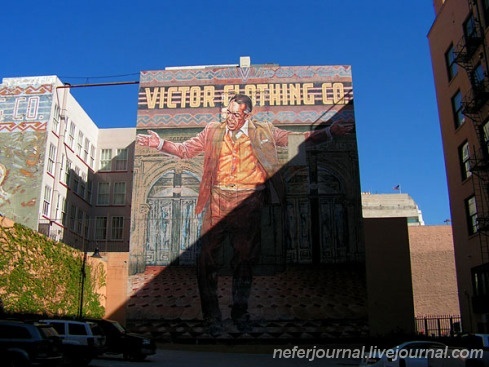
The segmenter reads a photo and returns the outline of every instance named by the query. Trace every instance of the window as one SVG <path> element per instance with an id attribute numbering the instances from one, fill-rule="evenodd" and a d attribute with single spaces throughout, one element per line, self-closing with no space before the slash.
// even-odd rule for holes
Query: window
<path id="1" fill-rule="evenodd" d="M 86 187 L 86 183 L 87 177 L 85 172 L 82 172 L 80 182 L 79 190 L 79 194 L 84 200 L 85 198 L 86 190 L 85 192 Z"/>
<path id="2" fill-rule="evenodd" d="M 468 142 L 466 142 L 461 146 L 459 148 L 459 159 L 461 167 L 461 170 L 462 180 L 464 180 L 471 176 L 470 155 Z"/>
<path id="3" fill-rule="evenodd" d="M 88 239 L 89 235 L 89 230 L 90 226 L 89 224 L 90 222 L 89 217 L 87 213 L 85 213 L 84 224 L 84 230 L 83 234 L 85 239 Z"/>
<path id="4" fill-rule="evenodd" d="M 76 212 L 76 206 L 73 204 L 70 205 L 69 218 L 69 229 L 73 231 L 75 230 Z"/>
<path id="5" fill-rule="evenodd" d="M 483 131 L 484 141 L 486 145 L 486 151 L 489 155 L 489 120 L 488 120 L 484 123 L 483 127 Z"/>
<path id="6" fill-rule="evenodd" d="M 111 164 L 112 154 L 112 150 L 110 149 L 102 149 L 101 156 L 100 166 L 100 170 L 102 170 L 106 171 L 111 170 Z"/>
<path id="7" fill-rule="evenodd" d="M 474 80 L 476 84 L 478 84 L 484 81 L 485 75 L 483 68 L 481 63 L 479 62 L 475 68 L 474 71 Z"/>
<path id="8" fill-rule="evenodd" d="M 485 21 L 486 27 L 489 27 L 489 0 L 484 0 L 483 3 L 483 9 Z"/>
<path id="9" fill-rule="evenodd" d="M 56 103 L 54 107 L 53 122 L 52 131 L 57 134 L 59 133 L 60 119 L 60 109 L 58 105 Z"/>
<path id="10" fill-rule="evenodd" d="M 87 331 L 84 324 L 79 324 L 69 323 L 68 326 L 68 333 L 71 335 L 87 335 Z"/>
<path id="11" fill-rule="evenodd" d="M 77 167 L 75 167 L 75 170 L 73 176 L 72 190 L 76 193 L 78 193 L 80 176 L 80 169 Z"/>
<path id="12" fill-rule="evenodd" d="M 469 41 L 470 39 L 477 38 L 478 34 L 474 16 L 472 15 L 474 14 L 470 14 L 469 18 L 463 23 L 464 34 L 466 38 L 466 41 Z"/>
<path id="13" fill-rule="evenodd" d="M 93 181 L 89 178 L 88 177 L 87 184 L 87 196 L 86 200 L 91 204 L 92 200 L 92 193 Z"/>
<path id="14" fill-rule="evenodd" d="M 89 150 L 90 142 L 88 138 L 85 138 L 84 143 L 84 144 L 83 160 L 88 163 L 88 154 Z"/>
<path id="15" fill-rule="evenodd" d="M 463 113 L 462 96 L 459 90 L 452 98 L 452 108 L 454 116 L 455 122 L 455 127 L 457 128 L 461 126 L 465 121 L 465 117 Z"/>
<path id="16" fill-rule="evenodd" d="M 95 239 L 98 240 L 104 240 L 106 239 L 107 227 L 107 217 L 96 217 L 95 235 Z"/>
<path id="17" fill-rule="evenodd" d="M 117 154 L 115 158 L 115 170 L 120 171 L 122 171 L 127 170 L 128 154 L 127 149 L 117 149 Z"/>
<path id="18" fill-rule="evenodd" d="M 112 218 L 111 239 L 116 240 L 121 240 L 123 237 L 123 217 L 114 217 Z"/>
<path id="19" fill-rule="evenodd" d="M 466 208 L 467 218 L 468 228 L 469 234 L 473 234 L 477 233 L 478 229 L 477 218 L 477 210 L 476 205 L 475 196 L 472 196 L 466 200 L 465 204 Z"/>
<path id="20" fill-rule="evenodd" d="M 454 78 L 458 71 L 458 66 L 455 61 L 455 57 L 453 43 L 445 54 L 445 61 L 448 73 L 449 82 L 450 81 Z"/>
<path id="21" fill-rule="evenodd" d="M 77 148 L 77 152 L 78 156 L 82 157 L 82 148 L 84 137 L 84 136 L 83 132 L 79 131 L 78 133 Z"/>
<path id="22" fill-rule="evenodd" d="M 110 183 L 100 182 L 98 185 L 97 200 L 97 204 L 100 205 L 109 205 L 110 201 Z"/>
<path id="23" fill-rule="evenodd" d="M 50 145 L 48 159 L 47 168 L 47 172 L 51 174 L 54 174 L 55 161 L 56 157 L 56 147 L 55 145 L 51 143 Z"/>
<path id="24" fill-rule="evenodd" d="M 50 186 L 46 185 L 44 191 L 44 196 L 43 207 L 42 212 L 44 216 L 49 216 L 50 205 L 52 188 Z"/>
<path id="25" fill-rule="evenodd" d="M 57 197 L 55 212 L 54 220 L 57 221 L 59 220 L 59 216 L 61 208 L 60 207 L 62 203 L 62 197 L 58 192 Z"/>
<path id="26" fill-rule="evenodd" d="M 114 184 L 114 189 L 113 204 L 116 205 L 123 205 L 125 204 L 126 192 L 126 182 L 117 182 L 115 183 Z"/>
<path id="27" fill-rule="evenodd" d="M 473 290 L 474 296 L 489 296 L 489 266 L 487 263 L 482 265 L 472 268 L 472 276 Z"/>
<path id="28" fill-rule="evenodd" d="M 73 148 L 74 143 L 75 129 L 75 125 L 73 121 L 71 121 L 70 124 L 69 134 L 68 141 L 68 145 L 72 150 Z"/>
<path id="29" fill-rule="evenodd" d="M 71 171 L 72 163 L 68 158 L 66 161 L 66 166 L 64 180 L 64 184 L 65 182 L 68 186 L 70 182 Z"/>
<path id="30" fill-rule="evenodd" d="M 61 211 L 61 222 L 63 225 L 67 225 L 66 224 L 67 217 L 66 219 L 67 203 L 65 197 L 61 197 L 60 209 Z"/>
<path id="31" fill-rule="evenodd" d="M 76 225 L 76 233 L 81 234 L 82 234 L 83 223 L 84 215 L 85 214 L 83 210 L 79 209 L 77 212 Z"/>
<path id="32" fill-rule="evenodd" d="M 89 164 L 92 169 L 94 169 L 95 152 L 95 146 L 91 145 L 90 150 L 90 164 Z"/>

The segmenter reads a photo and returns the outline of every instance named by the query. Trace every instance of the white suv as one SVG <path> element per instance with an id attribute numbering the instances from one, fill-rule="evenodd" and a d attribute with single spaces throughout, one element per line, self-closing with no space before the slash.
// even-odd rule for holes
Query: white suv
<path id="1" fill-rule="evenodd" d="M 69 365 L 88 365 L 92 359 L 104 352 L 105 348 L 106 338 L 101 329 L 95 322 L 89 322 L 72 320 L 52 319 L 41 320 L 41 322 L 51 325 L 56 330 L 61 337 L 64 349 L 64 354 Z"/>

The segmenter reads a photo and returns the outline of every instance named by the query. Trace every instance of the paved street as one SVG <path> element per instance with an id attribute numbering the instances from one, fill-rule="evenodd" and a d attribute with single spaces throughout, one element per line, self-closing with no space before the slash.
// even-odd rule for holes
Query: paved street
<path id="1" fill-rule="evenodd" d="M 305 354 L 302 358 L 273 358 L 273 346 L 212 346 L 178 346 L 173 345 L 159 348 L 156 355 L 148 357 L 146 361 L 140 362 L 128 362 L 123 360 L 121 356 L 105 357 L 91 361 L 90 367 L 119 367 L 123 366 L 140 367 L 162 366 L 171 367 L 255 367 L 291 367 L 306 366 L 310 367 L 319 366 L 358 366 L 358 360 L 350 359 L 319 358 L 312 360 L 312 349 L 309 359 L 305 358 Z M 293 346 L 287 346 L 285 345 L 278 348 L 287 348 L 291 350 Z M 318 348 L 324 348 L 319 345 Z"/>

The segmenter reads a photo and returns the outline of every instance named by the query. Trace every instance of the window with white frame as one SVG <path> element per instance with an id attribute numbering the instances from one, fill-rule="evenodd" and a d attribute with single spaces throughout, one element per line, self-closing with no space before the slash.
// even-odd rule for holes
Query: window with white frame
<path id="1" fill-rule="evenodd" d="M 80 171 L 79 167 L 75 167 L 74 173 L 73 175 L 72 190 L 76 193 L 78 193 L 79 187 L 80 175 Z"/>
<path id="2" fill-rule="evenodd" d="M 122 240 L 123 238 L 123 227 L 124 218 L 121 216 L 115 216 L 117 217 L 112 217 L 111 226 L 111 239 L 114 240 Z"/>
<path id="3" fill-rule="evenodd" d="M 65 197 L 61 197 L 60 209 L 61 211 L 61 223 L 66 226 L 67 222 L 66 224 L 67 217 L 66 215 L 67 209 L 67 202 Z"/>
<path id="4" fill-rule="evenodd" d="M 88 162 L 88 157 L 90 142 L 88 138 L 85 138 L 84 143 L 83 160 L 86 162 Z"/>
<path id="5" fill-rule="evenodd" d="M 100 170 L 105 171 L 109 171 L 111 170 L 112 150 L 110 149 L 102 149 L 101 153 L 100 166 Z"/>
<path id="6" fill-rule="evenodd" d="M 60 119 L 60 109 L 59 105 L 55 104 L 54 109 L 53 120 L 52 131 L 57 134 L 59 133 Z"/>
<path id="7" fill-rule="evenodd" d="M 123 148 L 125 149 L 117 149 L 117 154 L 115 158 L 115 170 L 119 171 L 123 171 L 127 170 L 128 157 L 128 153 L 127 148 Z"/>
<path id="8" fill-rule="evenodd" d="M 75 133 L 76 127 L 74 122 L 72 121 L 71 120 L 70 124 L 68 140 L 68 146 L 72 149 L 73 149 Z"/>
<path id="9" fill-rule="evenodd" d="M 448 80 L 450 81 L 454 78 L 458 71 L 458 65 L 455 61 L 455 58 L 454 47 L 452 43 L 449 48 L 445 54 L 445 61 L 447 69 L 448 75 Z"/>
<path id="10" fill-rule="evenodd" d="M 68 185 L 70 184 L 70 177 L 72 174 L 71 169 L 72 171 L 72 164 L 71 160 L 67 159 L 66 161 L 64 179 L 64 183 Z"/>
<path id="11" fill-rule="evenodd" d="M 77 152 L 78 156 L 82 157 L 82 149 L 83 145 L 84 135 L 82 131 L 79 131 L 78 133 L 77 148 Z"/>
<path id="12" fill-rule="evenodd" d="M 46 185 L 44 189 L 44 194 L 43 207 L 42 211 L 43 215 L 49 217 L 50 213 L 50 209 L 51 195 L 52 189 L 50 186 Z"/>
<path id="13" fill-rule="evenodd" d="M 455 122 L 455 127 L 457 128 L 461 126 L 465 121 L 465 116 L 463 113 L 462 96 L 460 92 L 461 91 L 457 91 L 455 95 L 452 98 L 452 106 L 453 114 Z"/>
<path id="14" fill-rule="evenodd" d="M 51 174 L 54 174 L 55 165 L 56 155 L 56 147 L 55 145 L 51 143 L 49 149 L 47 167 L 47 172 Z"/>
<path id="15" fill-rule="evenodd" d="M 95 167 L 94 165 L 95 159 L 95 146 L 93 145 L 91 145 L 90 150 L 90 162 L 89 164 L 92 169 L 96 168 Z"/>
<path id="16" fill-rule="evenodd" d="M 459 147 L 459 158 L 461 169 L 462 180 L 464 180 L 471 176 L 470 154 L 469 145 L 467 141 Z"/>
<path id="17" fill-rule="evenodd" d="M 97 197 L 97 204 L 100 205 L 109 205 L 110 203 L 110 184 L 106 182 L 99 182 L 98 184 Z"/>
<path id="18" fill-rule="evenodd" d="M 95 228 L 95 239 L 98 240 L 103 240 L 107 239 L 107 217 L 96 217 Z"/>
<path id="19" fill-rule="evenodd" d="M 114 183 L 114 187 L 113 204 L 116 205 L 123 205 L 125 204 L 126 194 L 126 182 L 116 182 Z"/>
<path id="20" fill-rule="evenodd" d="M 59 216 L 61 211 L 62 198 L 61 193 L 60 195 L 58 192 L 56 202 L 55 213 L 54 220 L 59 222 L 60 218 Z"/>
<path id="21" fill-rule="evenodd" d="M 79 195 L 84 199 L 85 199 L 86 191 L 86 184 L 87 176 L 85 172 L 82 172 L 81 175 L 79 189 Z"/>
<path id="22" fill-rule="evenodd" d="M 465 203 L 467 216 L 467 221 L 469 234 L 474 234 L 478 232 L 478 225 L 477 210 L 475 196 L 472 196 L 467 199 Z"/>

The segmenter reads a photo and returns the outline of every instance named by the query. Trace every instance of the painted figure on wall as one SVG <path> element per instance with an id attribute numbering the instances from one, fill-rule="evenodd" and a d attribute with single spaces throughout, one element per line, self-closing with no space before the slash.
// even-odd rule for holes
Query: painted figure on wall
<path id="1" fill-rule="evenodd" d="M 252 269 L 259 256 L 261 229 L 259 220 L 264 204 L 272 189 L 280 200 L 284 198 L 285 190 L 279 171 L 281 167 L 277 153 L 277 147 L 288 145 L 289 135 L 297 133 L 281 129 L 268 122 L 255 121 L 251 119 L 253 107 L 251 99 L 247 95 L 238 94 L 232 97 L 226 110 L 224 123 L 216 122 L 209 123 L 198 135 L 181 143 L 176 143 L 163 139 L 154 131 L 137 135 L 137 141 L 139 145 L 151 147 L 163 153 L 184 159 L 191 158 L 204 153 L 203 173 L 197 203 L 195 209 L 196 214 L 204 212 L 201 242 L 201 251 L 197 261 L 197 276 L 203 317 L 212 332 L 219 332 L 222 317 L 218 301 L 217 290 L 218 252 L 224 240 L 229 237 L 234 252 L 231 262 L 233 271 L 231 316 L 238 329 L 245 331 L 249 324 L 248 302 L 252 281 Z M 306 139 L 321 141 L 329 140 L 334 135 L 343 135 L 350 132 L 351 127 L 336 123 L 324 129 L 302 133 Z"/>

